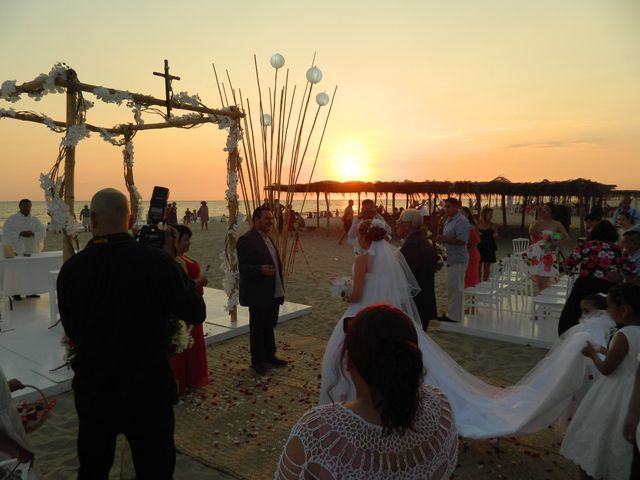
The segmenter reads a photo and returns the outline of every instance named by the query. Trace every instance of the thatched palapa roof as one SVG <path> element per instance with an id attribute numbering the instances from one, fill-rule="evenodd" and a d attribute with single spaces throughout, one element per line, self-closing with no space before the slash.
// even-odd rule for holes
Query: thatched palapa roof
<path id="1" fill-rule="evenodd" d="M 365 182 L 358 181 L 342 182 L 328 180 L 313 182 L 308 184 L 282 185 L 272 185 L 265 187 L 266 190 L 281 191 L 290 191 L 298 193 L 310 192 L 321 193 L 386 193 L 410 195 L 430 194 L 443 195 L 473 194 L 478 195 L 548 196 L 564 196 L 589 197 L 610 196 L 615 190 L 615 185 L 608 185 L 584 179 L 578 179 L 563 181 L 554 181 L 544 180 L 540 182 L 511 182 L 502 176 L 487 182 L 466 181 L 426 181 L 416 182 L 407 180 L 403 181 L 387 181 Z"/>

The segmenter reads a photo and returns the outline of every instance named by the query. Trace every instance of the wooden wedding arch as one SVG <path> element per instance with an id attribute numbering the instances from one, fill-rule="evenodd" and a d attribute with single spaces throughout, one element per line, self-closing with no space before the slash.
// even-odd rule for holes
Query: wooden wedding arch
<path id="1" fill-rule="evenodd" d="M 141 198 L 134 183 L 132 139 L 138 131 L 171 128 L 187 128 L 206 123 L 213 123 L 227 130 L 228 134 L 225 150 L 227 154 L 227 197 L 229 213 L 228 226 L 225 242 L 225 279 L 223 286 L 228 298 L 226 307 L 233 321 L 237 320 L 238 288 L 237 257 L 235 249 L 238 226 L 238 199 L 236 188 L 241 159 L 238 152 L 238 144 L 243 134 L 240 121 L 245 115 L 234 105 L 224 109 L 211 109 L 202 104 L 197 96 L 190 96 L 183 92 L 174 96 L 171 82 L 180 78 L 169 74 L 168 60 L 164 60 L 164 73 L 153 72 L 165 80 L 165 100 L 150 96 L 113 88 L 107 88 L 80 82 L 75 71 L 63 64 L 56 64 L 48 74 L 42 74 L 33 80 L 19 85 L 9 80 L 2 83 L 0 98 L 15 103 L 23 93 L 37 99 L 49 93 L 66 93 L 66 121 L 53 120 L 43 114 L 0 108 L 0 117 L 44 124 L 56 132 L 65 133 L 60 145 L 58 156 L 48 175 L 41 175 L 41 183 L 44 189 L 50 215 L 59 215 L 64 201 L 63 224 L 63 252 L 65 261 L 75 253 L 72 241 L 74 221 L 74 174 L 76 159 L 76 146 L 79 140 L 94 131 L 114 145 L 123 147 L 124 177 L 130 199 L 134 223 L 141 222 Z M 83 99 L 83 92 L 92 93 L 99 99 L 109 103 L 125 104 L 134 111 L 135 123 L 123 123 L 110 128 L 104 128 L 86 123 L 86 111 L 91 103 Z M 145 124 L 141 116 L 142 112 L 156 113 L 163 117 L 163 122 Z M 171 110 L 184 110 L 190 113 L 176 118 Z M 165 107 L 165 113 L 153 107 Z M 60 171 L 64 160 L 64 170 Z"/>

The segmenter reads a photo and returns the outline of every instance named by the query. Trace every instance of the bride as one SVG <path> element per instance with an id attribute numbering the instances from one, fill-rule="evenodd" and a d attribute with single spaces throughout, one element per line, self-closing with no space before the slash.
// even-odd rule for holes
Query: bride
<path id="1" fill-rule="evenodd" d="M 547 355 L 515 386 L 504 388 L 489 385 L 463 369 L 420 328 L 420 320 L 413 298 L 419 291 L 417 283 L 401 253 L 384 239 L 386 232 L 380 220 L 361 222 L 358 231 L 358 242 L 363 251 L 356 258 L 353 270 L 353 291 L 345 299 L 351 303 L 334 329 L 323 357 L 320 399 L 321 404 L 355 399 L 355 387 L 340 357 L 346 323 L 363 307 L 378 303 L 391 304 L 401 309 L 413 319 L 425 368 L 424 382 L 437 387 L 446 394 L 453 409 L 459 434 L 468 438 L 485 438 L 535 432 L 557 421 L 572 407 L 572 397 L 583 386 L 587 361 L 581 353 L 587 341 L 606 346 L 606 334 L 603 329 L 577 329 L 553 347 Z"/>

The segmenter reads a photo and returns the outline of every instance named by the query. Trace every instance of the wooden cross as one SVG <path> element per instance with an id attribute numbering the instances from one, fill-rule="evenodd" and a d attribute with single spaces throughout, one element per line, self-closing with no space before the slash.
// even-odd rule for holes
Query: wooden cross
<path id="1" fill-rule="evenodd" d="M 167 110 L 167 118 L 171 117 L 171 102 L 172 88 L 171 84 L 172 80 L 180 80 L 180 77 L 171 75 L 169 73 L 169 67 L 168 60 L 164 59 L 164 73 L 154 72 L 153 71 L 153 75 L 157 76 L 164 77 L 165 81 L 166 106 Z"/>

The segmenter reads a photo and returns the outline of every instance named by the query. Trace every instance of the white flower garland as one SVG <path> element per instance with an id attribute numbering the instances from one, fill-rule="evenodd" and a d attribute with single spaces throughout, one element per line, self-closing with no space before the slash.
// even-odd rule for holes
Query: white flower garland
<path id="1" fill-rule="evenodd" d="M 116 139 L 116 134 L 112 134 L 107 131 L 106 129 L 100 128 L 99 134 L 102 139 L 107 142 L 115 146 L 120 146 L 122 145 L 121 141 L 117 140 Z"/>
<path id="2" fill-rule="evenodd" d="M 0 97 L 10 102 L 14 103 L 21 99 L 19 94 L 15 94 L 16 90 L 16 80 L 5 80 L 2 84 L 0 88 Z"/>
<path id="3" fill-rule="evenodd" d="M 90 136 L 90 132 L 89 131 L 84 123 L 81 124 L 69 126 L 66 134 L 62 141 L 62 145 L 68 147 L 75 147 L 79 142 L 81 140 Z"/>
<path id="4" fill-rule="evenodd" d="M 46 115 L 42 114 L 42 123 L 43 123 L 51 130 L 57 133 L 62 133 L 66 131 L 65 127 L 63 127 L 55 125 L 54 120 Z"/>
<path id="5" fill-rule="evenodd" d="M 197 120 L 203 118 L 203 115 L 202 115 L 198 113 L 189 113 L 184 115 L 178 116 L 173 116 L 173 115 L 168 118 L 167 121 L 171 123 L 176 123 L 185 120 Z"/>
<path id="6" fill-rule="evenodd" d="M 54 232 L 63 230 L 69 235 L 74 235 L 84 230 L 84 227 L 71 216 L 69 206 L 60 197 L 60 191 L 62 184 L 62 178 L 58 178 L 55 183 L 51 179 L 47 174 L 40 174 L 40 181 L 41 187 L 44 191 L 46 204 L 47 204 L 47 211 L 51 218 L 48 229 Z"/>
<path id="7" fill-rule="evenodd" d="M 13 108 L 6 109 L 0 108 L 0 117 L 4 117 L 7 116 L 15 118 L 16 112 Z"/>
<path id="8" fill-rule="evenodd" d="M 144 214 L 144 210 L 142 197 L 135 185 L 131 185 L 130 188 L 135 198 L 136 198 L 137 204 L 136 221 L 135 226 L 140 227 L 146 224 Z"/>
<path id="9" fill-rule="evenodd" d="M 134 160 L 134 152 L 133 143 L 131 142 L 127 142 L 124 147 L 123 152 L 126 166 L 130 168 L 133 168 Z"/>
<path id="10" fill-rule="evenodd" d="M 123 101 L 133 102 L 133 99 L 128 91 L 123 91 L 115 90 L 112 94 L 108 88 L 99 86 L 95 88 L 92 92 L 96 97 L 104 102 L 109 103 L 114 103 L 118 105 L 121 105 Z"/>
<path id="11" fill-rule="evenodd" d="M 201 106 L 202 104 L 200 99 L 199 94 L 191 95 L 187 92 L 183 91 L 177 94 L 173 94 L 171 98 L 174 101 L 182 104 L 194 106 Z"/>

